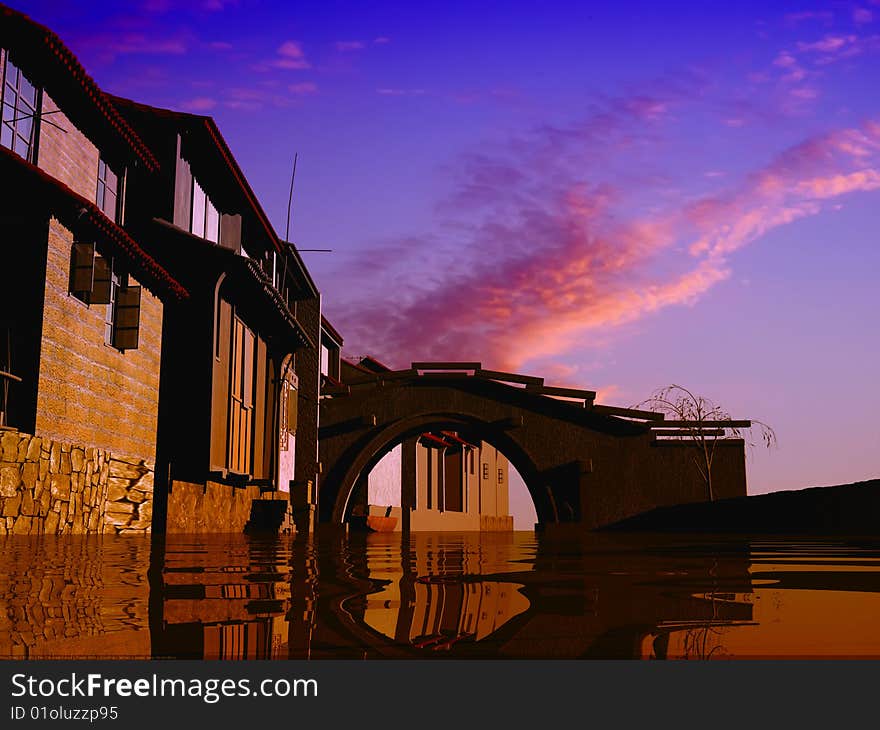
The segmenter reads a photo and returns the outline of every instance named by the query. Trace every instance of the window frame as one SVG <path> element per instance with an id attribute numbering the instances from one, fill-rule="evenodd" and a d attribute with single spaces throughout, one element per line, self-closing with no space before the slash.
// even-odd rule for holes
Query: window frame
<path id="1" fill-rule="evenodd" d="M 40 125 L 43 95 L 42 88 L 33 83 L 19 66 L 12 61 L 10 51 L 4 50 L 2 85 L 0 89 L 0 146 L 9 149 L 32 164 L 37 164 L 40 132 Z M 25 135 L 18 133 L 19 123 L 27 119 L 31 119 L 29 135 L 26 143 L 26 154 L 22 155 L 17 146 L 17 140 L 25 141 Z M 22 97 L 22 79 L 33 89 L 33 106 Z M 10 124 L 9 131 L 10 139 L 8 144 L 3 141 L 6 124 Z M 10 67 L 17 73 L 15 83 L 9 82 Z M 7 108 L 12 109 L 12 118 L 7 120 Z M 31 112 L 20 117 L 22 111 Z M 28 109 L 22 109 L 20 105 L 26 105 Z M 11 103 L 9 97 L 11 93 L 12 97 Z"/>

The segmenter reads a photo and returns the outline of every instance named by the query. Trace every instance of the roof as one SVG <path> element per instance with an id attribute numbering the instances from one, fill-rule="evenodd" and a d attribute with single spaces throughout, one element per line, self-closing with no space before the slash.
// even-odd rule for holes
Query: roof
<path id="1" fill-rule="evenodd" d="M 151 172 L 159 169 L 158 161 L 151 151 L 91 78 L 74 55 L 54 32 L 23 14 L 4 5 L 0 5 L 0 44 L 11 52 L 14 62 L 19 65 L 33 82 L 46 89 L 65 114 L 85 131 L 129 157 L 134 156 Z"/>
<path id="2" fill-rule="evenodd" d="M 201 261 L 211 261 L 221 270 L 225 271 L 236 283 L 242 293 L 254 295 L 248 299 L 254 304 L 260 322 L 268 327 L 278 325 L 293 333 L 294 337 L 301 345 L 315 349 L 316 345 L 290 310 L 284 300 L 274 287 L 270 278 L 254 260 L 200 237 L 169 222 L 158 218 L 152 220 L 148 235 L 156 245 L 171 245 L 175 251 L 182 251 L 181 246 L 191 246 Z M 186 280 L 186 271 L 174 270 Z M 178 256 L 178 264 L 182 264 L 182 257 Z"/>
<path id="3" fill-rule="evenodd" d="M 387 372 L 392 370 L 390 368 L 373 357 L 369 355 L 361 358 L 358 364 L 373 373 Z"/>
<path id="4" fill-rule="evenodd" d="M 342 346 L 344 342 L 342 337 L 332 324 L 328 321 L 323 314 L 321 317 L 321 328 L 326 331 L 335 342 Z"/>
<path id="5" fill-rule="evenodd" d="M 157 296 L 183 300 L 189 297 L 187 290 L 122 228 L 108 218 L 96 205 L 38 167 L 28 162 L 10 150 L 0 147 L 0 174 L 4 180 L 14 180 L 14 191 L 21 194 L 27 191 L 36 191 L 32 198 L 46 201 L 53 215 L 76 235 L 85 238 L 94 238 L 100 252 L 107 253 L 107 246 L 111 247 L 114 254 L 121 252 L 125 257 L 133 275 Z"/>
<path id="6" fill-rule="evenodd" d="M 166 123 L 176 130 L 188 133 L 187 143 L 201 154 L 203 164 L 208 164 L 211 157 L 220 162 L 218 172 L 226 175 L 232 184 L 237 202 L 249 212 L 250 216 L 265 236 L 266 242 L 279 253 L 292 253 L 305 285 L 314 296 L 318 296 L 318 291 L 295 247 L 279 238 L 260 203 L 213 118 L 206 116 L 152 106 L 121 97 L 108 95 L 112 102 L 137 126 L 150 124 L 154 122 Z M 217 181 L 212 167 L 212 181 L 216 186 Z"/>

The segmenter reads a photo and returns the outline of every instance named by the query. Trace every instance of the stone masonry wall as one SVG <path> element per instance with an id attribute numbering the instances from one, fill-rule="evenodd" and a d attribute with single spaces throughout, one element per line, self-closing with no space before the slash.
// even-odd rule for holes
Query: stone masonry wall
<path id="1" fill-rule="evenodd" d="M 154 464 L 144 460 L 114 455 L 105 450 L 77 446 L 13 431 L 4 431 L 0 437 L 0 534 L 84 534 L 88 533 L 141 534 L 151 532 Z"/>

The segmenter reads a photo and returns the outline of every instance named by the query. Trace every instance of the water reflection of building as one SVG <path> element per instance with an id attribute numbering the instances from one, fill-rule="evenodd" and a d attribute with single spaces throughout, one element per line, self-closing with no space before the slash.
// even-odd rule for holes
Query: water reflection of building
<path id="1" fill-rule="evenodd" d="M 178 541 L 166 547 L 161 589 L 161 614 L 153 617 L 153 651 L 155 656 L 165 656 L 212 659 L 253 659 L 286 658 L 291 589 L 288 551 L 284 542 L 269 543 L 251 542 L 242 537 L 228 542 L 214 541 L 193 545 Z"/>
<path id="2" fill-rule="evenodd" d="M 479 543 L 466 542 L 450 543 L 438 536 L 421 535 L 401 553 L 399 544 L 375 540 L 367 546 L 367 569 L 369 578 L 382 586 L 379 591 L 366 596 L 355 616 L 370 628 L 397 643 L 423 650 L 449 650 L 461 642 L 477 642 L 487 638 L 509 621 L 529 609 L 529 601 L 520 591 L 522 584 L 510 581 L 490 580 L 481 577 L 481 570 L 497 568 L 490 556 L 492 546 L 487 544 L 484 554 Z"/>
<path id="3" fill-rule="evenodd" d="M 150 557 L 149 542 L 138 539 L 101 540 L 94 536 L 45 536 L 8 539 L 3 548 L 3 568 L 0 577 L 0 659 L 89 658 L 150 658 L 148 565 Z"/>

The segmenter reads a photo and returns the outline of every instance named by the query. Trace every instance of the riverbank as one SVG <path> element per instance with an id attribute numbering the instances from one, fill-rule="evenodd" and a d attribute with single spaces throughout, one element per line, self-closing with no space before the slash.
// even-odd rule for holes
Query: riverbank
<path id="1" fill-rule="evenodd" d="M 658 508 L 611 525 L 603 529 L 629 531 L 762 533 L 825 533 L 866 535 L 880 533 L 880 478 L 844 485 L 816 487 L 700 503 Z"/>

